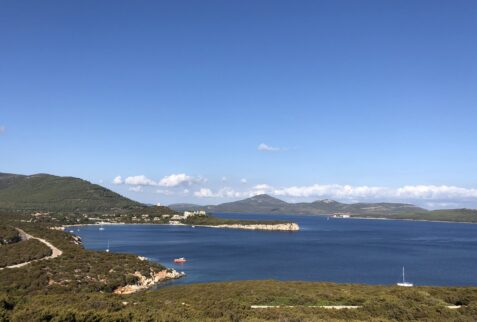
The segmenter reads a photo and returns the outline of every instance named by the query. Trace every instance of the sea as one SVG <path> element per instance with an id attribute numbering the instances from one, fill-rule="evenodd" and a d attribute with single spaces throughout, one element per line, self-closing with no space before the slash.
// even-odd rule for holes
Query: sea
<path id="1" fill-rule="evenodd" d="M 300 224 L 300 231 L 294 232 L 272 231 L 257 231 L 169 225 L 105 225 L 102 231 L 96 226 L 86 226 L 70 228 L 82 238 L 85 248 L 103 251 L 109 246 L 112 253 L 130 253 L 146 257 L 150 260 L 186 273 L 185 277 L 168 283 L 167 285 L 238 280 L 272 280 L 316 281 L 347 283 L 382 284 L 387 285 L 402 281 L 402 268 L 405 267 L 406 280 L 417 285 L 429 285 L 452 286 L 477 285 L 477 224 L 411 221 L 337 218 L 325 216 L 235 214 L 214 214 L 223 218 L 291 221 Z M 188 261 L 183 264 L 174 264 L 173 259 L 184 256 Z"/>

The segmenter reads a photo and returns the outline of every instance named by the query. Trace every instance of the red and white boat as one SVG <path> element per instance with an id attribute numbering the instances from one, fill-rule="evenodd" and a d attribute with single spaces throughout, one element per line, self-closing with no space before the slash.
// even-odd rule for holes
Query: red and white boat
<path id="1" fill-rule="evenodd" d="M 185 263 L 187 260 L 183 257 L 179 258 L 174 259 L 174 263 Z"/>

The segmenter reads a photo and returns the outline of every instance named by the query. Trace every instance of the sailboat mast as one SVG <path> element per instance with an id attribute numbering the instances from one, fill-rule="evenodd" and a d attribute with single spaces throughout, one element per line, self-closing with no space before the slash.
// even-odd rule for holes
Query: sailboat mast
<path id="1" fill-rule="evenodd" d="M 405 270 L 404 265 L 402 271 L 403 279 L 403 283 L 405 283 Z"/>

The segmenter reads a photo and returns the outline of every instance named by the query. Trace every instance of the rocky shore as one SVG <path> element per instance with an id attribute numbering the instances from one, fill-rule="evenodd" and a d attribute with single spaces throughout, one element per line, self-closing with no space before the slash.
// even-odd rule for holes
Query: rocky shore
<path id="1" fill-rule="evenodd" d="M 113 292 L 116 294 L 129 294 L 152 287 L 154 285 L 161 282 L 182 277 L 186 274 L 185 273 L 177 271 L 173 269 L 167 269 L 154 273 L 152 277 L 147 277 L 136 271 L 133 275 L 138 276 L 138 281 L 136 284 L 123 286 L 118 288 Z"/>
<path id="2" fill-rule="evenodd" d="M 252 224 L 248 225 L 238 224 L 233 224 L 211 225 L 195 225 L 201 227 L 222 228 L 241 229 L 252 230 L 256 230 L 279 231 L 299 231 L 300 229 L 299 225 L 295 223 L 284 223 L 282 224 Z"/>

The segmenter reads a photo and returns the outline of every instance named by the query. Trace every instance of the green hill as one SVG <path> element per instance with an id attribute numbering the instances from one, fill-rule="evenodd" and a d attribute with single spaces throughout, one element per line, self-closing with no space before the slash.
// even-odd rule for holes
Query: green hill
<path id="1" fill-rule="evenodd" d="M 393 216 L 389 216 L 390 219 L 404 219 L 417 220 L 440 221 L 463 222 L 477 222 L 477 210 L 473 209 L 467 209 L 448 209 L 436 210 L 424 212 L 420 212 L 399 214 Z"/>
<path id="2" fill-rule="evenodd" d="M 147 206 L 124 197 L 108 189 L 81 179 L 72 177 L 63 177 L 46 174 L 37 174 L 28 176 L 12 174 L 0 173 L 0 210 L 7 211 L 19 211 L 30 212 L 35 211 L 58 212 L 105 212 L 117 209 L 140 209 Z"/>

